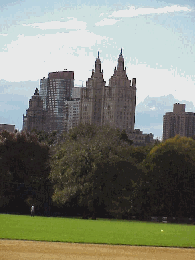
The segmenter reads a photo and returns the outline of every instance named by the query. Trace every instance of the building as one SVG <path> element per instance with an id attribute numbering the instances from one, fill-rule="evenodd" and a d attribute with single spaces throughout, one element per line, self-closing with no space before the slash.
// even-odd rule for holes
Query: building
<path id="1" fill-rule="evenodd" d="M 5 130 L 6 131 L 11 132 L 9 133 L 14 133 L 15 131 L 15 125 L 5 124 L 0 124 L 0 132 Z"/>
<path id="2" fill-rule="evenodd" d="M 106 86 L 106 83 L 103 78 L 103 71 L 101 68 L 101 63 L 98 51 L 98 57 L 95 62 L 95 70 L 92 70 L 92 74 L 86 83 L 86 88 L 81 88 L 80 115 L 80 119 L 81 123 L 95 124 L 100 126 L 105 125 L 109 125 L 121 129 L 125 129 L 127 133 L 133 132 L 134 128 L 135 118 L 136 94 L 136 79 L 134 78 L 131 86 L 131 80 L 129 80 L 126 74 L 126 68 L 124 68 L 124 60 L 121 48 L 121 52 L 118 59 L 118 63 L 117 68 L 115 67 L 114 73 L 109 82 L 109 86 Z"/>
<path id="3" fill-rule="evenodd" d="M 69 130 L 75 127 L 79 124 L 79 119 L 80 103 L 80 99 L 78 98 L 79 99 L 75 99 L 68 101 L 65 102 L 65 131 L 68 132 L 69 132 Z"/>
<path id="4" fill-rule="evenodd" d="M 74 71 L 59 71 L 57 72 L 52 72 L 48 74 L 48 78 L 44 78 L 40 80 L 40 93 L 37 88 L 34 94 L 29 102 L 29 107 L 26 111 L 26 116 L 23 115 L 23 129 L 26 129 L 28 131 L 35 129 L 39 131 L 42 130 L 49 132 L 56 131 L 60 134 L 61 132 L 66 131 L 70 129 L 78 124 L 78 120 L 80 91 L 81 88 L 74 88 Z M 73 122 L 69 121 L 73 118 Z M 77 115 L 75 117 L 75 110 Z"/>
<path id="5" fill-rule="evenodd" d="M 75 87 L 73 88 L 72 89 L 72 99 L 77 99 L 78 100 L 79 99 L 80 101 L 81 93 L 81 89 L 83 88 L 79 87 Z"/>
<path id="6" fill-rule="evenodd" d="M 144 146 L 148 144 L 154 144 L 155 142 L 154 138 L 153 140 L 154 135 L 152 133 L 148 134 L 144 134 L 140 129 L 135 129 L 133 132 L 128 134 L 128 138 L 133 141 L 133 145 L 136 146 Z"/>
<path id="7" fill-rule="evenodd" d="M 79 124 L 80 120 L 80 105 L 81 89 L 83 88 L 79 87 L 73 87 L 72 90 L 72 96 L 71 100 L 66 101 L 65 104 L 65 131 L 68 132 L 69 132 L 69 130 L 75 127 Z"/>
<path id="8" fill-rule="evenodd" d="M 163 140 L 174 137 L 177 134 L 181 136 L 192 137 L 195 135 L 195 113 L 191 112 L 185 112 L 185 104 L 174 103 L 173 112 L 167 112 L 163 117 Z"/>
<path id="9" fill-rule="evenodd" d="M 74 87 L 74 71 L 64 71 L 52 72 L 48 74 L 48 78 L 44 78 L 40 80 L 40 94 L 37 89 L 34 95 L 29 102 L 29 108 L 27 111 L 26 116 L 23 116 L 23 128 L 30 131 L 34 128 L 38 130 L 44 130 L 48 132 L 56 131 L 60 134 L 64 131 L 68 131 L 80 123 L 87 124 L 96 124 L 97 126 L 108 125 L 114 128 L 125 130 L 129 138 L 133 140 L 135 145 L 144 145 L 147 143 L 153 143 L 153 134 L 144 134 L 138 129 L 134 130 L 135 118 L 136 96 L 136 78 L 129 80 L 126 73 L 126 67 L 124 67 L 124 59 L 121 51 L 119 55 L 117 67 L 115 67 L 114 72 L 109 80 L 109 84 L 107 87 L 103 77 L 103 71 L 101 68 L 101 61 L 99 57 L 99 51 L 95 63 L 95 70 L 92 68 L 92 75 L 86 82 L 86 87 Z"/>
<path id="10" fill-rule="evenodd" d="M 86 83 L 86 87 L 81 89 L 80 113 L 80 122 L 84 124 L 88 123 L 91 124 L 95 124 L 101 126 L 103 123 L 103 99 L 105 83 L 106 83 L 103 78 L 103 72 L 101 69 L 101 62 L 99 58 L 99 51 L 98 53 L 98 57 L 95 62 L 95 70 L 96 71 L 92 70 L 92 74 L 91 76 Z"/>
<path id="11" fill-rule="evenodd" d="M 126 74 L 126 66 L 124 69 L 124 59 L 122 53 L 122 48 L 118 60 L 117 68 L 115 67 L 113 76 L 110 78 L 108 87 L 105 87 L 105 93 L 104 98 L 105 96 L 104 107 L 104 124 L 108 124 L 114 127 L 121 129 L 126 129 L 127 134 L 134 131 L 135 118 L 136 96 L 136 78 L 132 78 L 132 85 L 130 80 L 129 80 Z"/>
<path id="12" fill-rule="evenodd" d="M 59 71 L 55 72 L 52 72 L 48 74 L 48 78 L 44 78 L 40 80 L 40 96 L 43 101 L 43 108 L 46 112 L 46 128 L 48 132 L 57 131 L 57 132 L 61 132 L 65 130 L 65 103 L 67 100 L 71 100 L 72 96 L 72 90 L 74 86 L 74 72 L 72 71 Z"/>
<path id="13" fill-rule="evenodd" d="M 47 111 L 43 110 L 43 101 L 39 95 L 39 92 L 37 88 L 36 87 L 34 95 L 32 97 L 29 101 L 29 107 L 26 111 L 26 116 L 23 115 L 23 130 L 31 131 L 35 128 L 38 132 L 39 131 L 45 130 L 46 116 L 46 112 Z"/>

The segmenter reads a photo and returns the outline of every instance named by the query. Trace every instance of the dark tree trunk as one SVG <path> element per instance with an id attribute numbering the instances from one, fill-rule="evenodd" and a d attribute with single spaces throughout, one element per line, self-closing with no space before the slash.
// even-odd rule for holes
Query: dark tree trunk
<path id="1" fill-rule="evenodd" d="M 88 213 L 87 215 L 86 210 L 84 210 L 83 213 L 83 217 L 81 218 L 85 219 L 88 219 Z"/>

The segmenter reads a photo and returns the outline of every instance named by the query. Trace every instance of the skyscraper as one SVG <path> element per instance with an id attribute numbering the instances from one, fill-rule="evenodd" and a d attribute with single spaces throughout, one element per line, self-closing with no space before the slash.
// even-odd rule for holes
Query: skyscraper
<path id="1" fill-rule="evenodd" d="M 136 81 L 135 77 L 132 81 L 132 85 L 126 74 L 126 68 L 124 68 L 124 60 L 121 48 L 121 52 L 118 59 L 118 64 L 115 68 L 113 76 L 109 79 L 109 86 L 104 85 L 106 84 L 103 78 L 103 70 L 101 70 L 101 63 L 98 51 L 98 57 L 95 62 L 95 72 L 93 69 L 91 77 L 86 83 L 86 88 L 82 88 L 81 93 L 80 118 L 81 123 L 86 123 L 95 124 L 100 126 L 105 124 L 121 129 L 125 129 L 128 133 L 133 132 L 134 128 L 135 118 L 136 94 Z"/>
<path id="2" fill-rule="evenodd" d="M 86 88 L 82 88 L 81 91 L 80 115 L 80 119 L 81 123 L 85 123 L 94 124 L 101 126 L 103 124 L 103 120 L 104 98 L 104 91 L 105 83 L 106 83 L 103 78 L 103 70 L 101 70 L 101 62 L 99 58 L 99 51 L 98 54 L 98 58 L 96 58 L 95 65 L 95 72 L 92 68 L 92 74 L 90 79 L 89 77 L 86 83 Z"/>
<path id="3" fill-rule="evenodd" d="M 74 72 L 72 71 L 60 71 L 56 72 L 52 72 L 48 74 L 48 78 L 44 78 L 40 80 L 40 96 L 43 101 L 43 109 L 47 111 L 46 116 L 47 114 L 46 123 L 46 127 L 49 132 L 56 130 L 56 131 L 61 132 L 65 129 L 65 101 L 70 100 L 72 96 L 72 89 L 74 86 Z"/>
<path id="4" fill-rule="evenodd" d="M 125 129 L 127 133 L 131 133 L 134 129 L 135 119 L 136 95 L 136 78 L 132 78 L 132 86 L 131 84 L 131 80 L 129 80 L 126 74 L 126 66 L 124 69 L 124 59 L 122 53 L 122 48 L 118 60 L 117 68 L 115 67 L 113 76 L 110 78 L 108 87 L 105 87 L 105 93 L 104 98 L 105 96 L 104 109 L 104 124 L 109 124 L 120 129 Z"/>

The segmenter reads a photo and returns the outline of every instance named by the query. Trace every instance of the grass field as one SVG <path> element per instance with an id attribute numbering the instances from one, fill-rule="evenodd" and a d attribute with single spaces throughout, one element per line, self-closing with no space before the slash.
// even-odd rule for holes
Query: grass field
<path id="1" fill-rule="evenodd" d="M 46 241 L 72 242 L 81 243 L 96 243 L 103 244 L 134 245 L 157 246 L 180 247 L 195 247 L 195 226 L 193 225 L 166 224 L 160 223 L 152 223 L 133 221 L 96 219 L 98 220 L 87 220 L 70 218 L 40 217 L 34 217 L 19 215 L 0 214 L 0 239 L 12 239 L 27 240 Z"/>

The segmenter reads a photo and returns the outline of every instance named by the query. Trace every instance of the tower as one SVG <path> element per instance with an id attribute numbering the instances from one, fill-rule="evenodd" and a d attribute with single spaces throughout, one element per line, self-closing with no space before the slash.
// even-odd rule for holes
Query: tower
<path id="1" fill-rule="evenodd" d="M 129 80 L 126 74 L 126 68 L 124 68 L 124 59 L 122 53 L 122 47 L 118 59 L 117 69 L 115 66 L 114 72 L 109 81 L 109 86 L 105 88 L 105 99 L 104 120 L 104 124 L 109 124 L 120 129 L 125 129 L 127 133 L 131 133 L 134 129 L 135 117 L 136 95 L 136 78 L 133 78 L 131 86 L 131 80 Z"/>
<path id="2" fill-rule="evenodd" d="M 80 122 L 86 124 L 84 123 L 95 124 L 101 126 L 103 122 L 103 90 L 105 86 L 105 82 L 103 78 L 103 70 L 101 70 L 101 61 L 99 57 L 99 51 L 98 53 L 98 57 L 96 58 L 95 65 L 95 71 L 93 68 L 91 78 L 88 78 L 88 80 L 86 83 L 86 88 L 82 88 L 81 91 L 80 112 Z"/>
<path id="3" fill-rule="evenodd" d="M 38 131 L 44 130 L 45 125 L 46 121 L 46 113 L 43 109 L 43 102 L 40 96 L 39 97 L 39 92 L 37 88 L 36 87 L 34 95 L 32 97 L 29 101 L 29 107 L 26 111 L 26 116 L 23 116 L 23 129 L 26 129 L 27 131 L 31 131 L 34 129 L 36 129 Z"/>
<path id="4" fill-rule="evenodd" d="M 133 132 L 134 128 L 135 118 L 136 94 L 136 81 L 135 77 L 132 81 L 132 85 L 126 74 L 126 68 L 124 68 L 124 60 L 121 49 L 118 60 L 117 69 L 115 66 L 114 72 L 109 81 L 109 86 L 105 86 L 105 82 L 103 78 L 103 71 L 101 68 L 101 62 L 99 56 L 99 51 L 95 63 L 95 70 L 92 70 L 92 74 L 86 83 L 86 88 L 82 88 L 81 93 L 80 120 L 83 123 L 96 124 L 101 126 L 107 124 L 113 127 L 116 127 L 122 130 L 125 129 L 127 133 Z"/>

